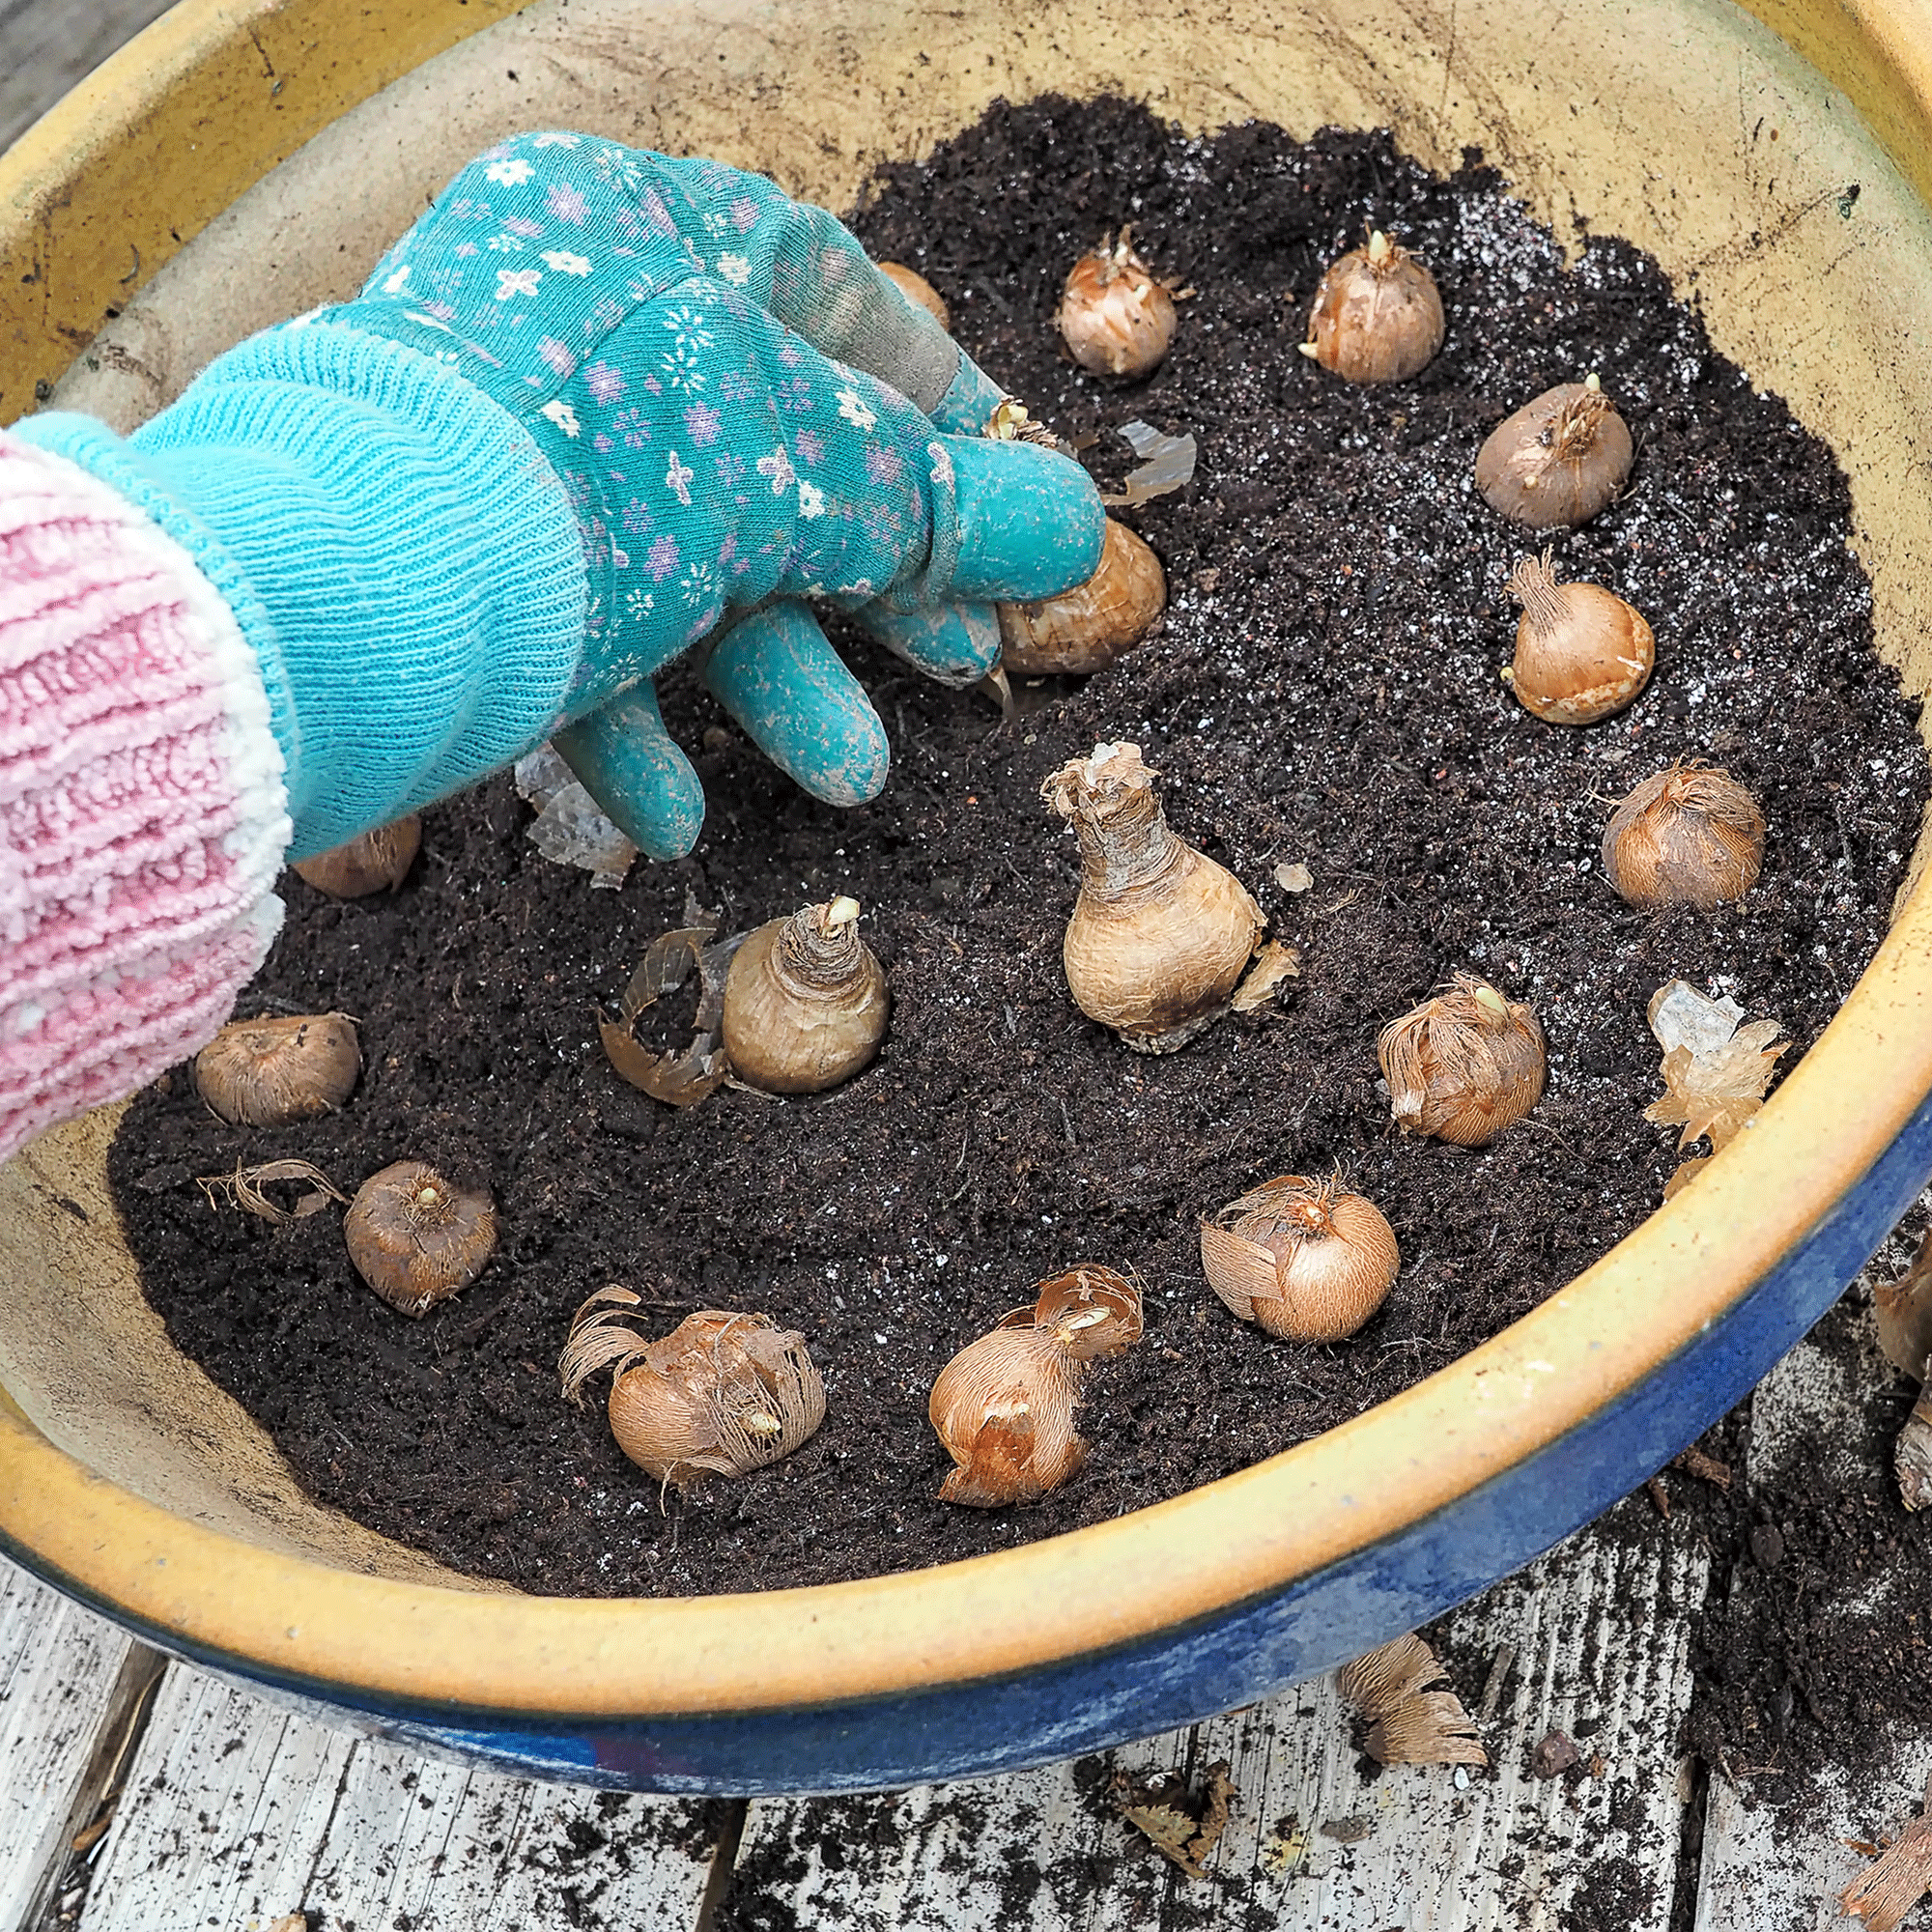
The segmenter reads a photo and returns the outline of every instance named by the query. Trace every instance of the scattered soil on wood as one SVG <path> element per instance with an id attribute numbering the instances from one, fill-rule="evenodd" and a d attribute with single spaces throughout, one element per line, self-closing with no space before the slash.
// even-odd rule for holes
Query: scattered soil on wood
<path id="1" fill-rule="evenodd" d="M 1107 1519 L 1228 1473 L 1346 1420 L 1497 1332 L 1606 1249 L 1655 1207 L 1676 1152 L 1640 1111 L 1659 1090 L 1645 1002 L 1679 974 L 1812 1040 L 1877 946 L 1929 787 L 1914 705 L 1872 654 L 1869 589 L 1850 551 L 1848 492 L 1830 453 L 1719 355 L 1652 263 L 1619 241 L 1588 237 L 1573 265 L 1478 162 L 1437 180 L 1377 135 L 1328 133 L 1304 146 L 1262 125 L 1190 141 L 1133 105 L 1049 100 L 995 110 L 923 164 L 887 169 L 856 222 L 872 250 L 920 267 L 948 298 L 964 345 L 1118 484 L 1128 458 L 1113 430 L 1135 417 L 1201 438 L 1197 482 L 1129 516 L 1167 562 L 1174 598 L 1162 634 L 1086 687 L 1041 687 L 1015 723 L 849 640 L 895 740 L 895 779 L 875 805 L 838 812 L 799 795 L 683 676 L 668 680 L 667 709 L 712 799 L 698 853 L 605 893 L 536 856 L 504 779 L 429 813 L 416 871 L 394 896 L 337 905 L 288 880 L 289 923 L 242 1011 L 347 1010 L 361 1021 L 367 1073 L 340 1116 L 282 1132 L 240 1132 L 212 1120 L 178 1074 L 136 1101 L 110 1167 L 150 1295 L 177 1343 L 265 1424 L 316 1496 L 452 1564 L 541 1592 L 668 1594 L 812 1583 L 960 1558 Z M 1136 1058 L 1072 1009 L 1059 963 L 1075 853 L 1037 801 L 1043 777 L 1100 739 L 1142 743 L 1179 831 L 1240 875 L 1304 965 L 1279 1010 L 1231 1020 L 1171 1059 Z M 593 1016 L 693 895 L 738 929 L 843 890 L 857 895 L 896 1002 L 881 1060 L 838 1093 L 786 1103 L 728 1091 L 677 1114 L 619 1082 L 598 1050 Z M 1472 455 L 1494 422 L 1547 386 L 1599 370 L 1640 447 L 1629 494 L 1587 529 L 1553 539 L 1559 569 L 1629 596 L 1657 630 L 1658 672 L 1631 712 L 1583 732 L 1541 724 L 1498 682 L 1515 632 L 1503 579 L 1530 546 L 1473 495 Z M 754 1308 L 807 1333 L 831 1393 L 824 1429 L 786 1464 L 666 1497 L 615 1451 L 599 1410 L 559 1400 L 554 1363 L 577 1303 L 610 1282 L 639 1292 L 658 1333 L 699 1306 Z M 925 1397 L 941 1365 L 1050 1273 L 1088 1258 L 1141 1271 L 1147 1338 L 1096 1376 L 1081 1420 L 1094 1452 L 1085 1473 L 1036 1508 L 943 1508 Z M 1269 1175 L 1335 1169 L 1385 1209 L 1405 1258 L 1387 1306 L 1348 1344 L 1294 1348 L 1234 1321 L 1200 1277 L 1198 1218 Z M 333 1211 L 283 1232 L 204 1201 L 194 1178 L 286 1154 L 311 1158 L 348 1189 L 392 1159 L 420 1154 L 492 1189 L 503 1218 L 500 1256 L 476 1286 L 419 1323 L 399 1320 L 352 1275 Z M 1395 1136 L 1377 1082 L 1376 1032 L 1461 966 L 1535 1004 L 1552 1047 L 1547 1099 L 1481 1153 Z M 1681 753 L 1714 757 L 1760 796 L 1771 827 L 1764 877 L 1743 904 L 1711 917 L 1630 912 L 1604 886 L 1597 843 L 1613 801 Z M 1423 255 L 1443 286 L 1447 347 L 1413 384 L 1353 389 L 1298 355 L 1319 272 L 1373 221 Z M 1167 279 L 1195 286 L 1169 363 L 1127 389 L 1079 374 L 1059 353 L 1052 318 L 1066 266 L 1122 221 Z M 1274 883 L 1285 860 L 1314 873 L 1298 896 Z"/>

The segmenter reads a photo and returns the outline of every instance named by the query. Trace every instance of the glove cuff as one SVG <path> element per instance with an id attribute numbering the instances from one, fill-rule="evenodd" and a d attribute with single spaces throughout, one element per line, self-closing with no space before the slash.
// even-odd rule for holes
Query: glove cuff
<path id="1" fill-rule="evenodd" d="M 215 361 L 177 403 L 124 442 L 84 417 L 40 415 L 21 434 L 72 459 L 139 505 L 189 552 L 228 603 L 261 664 L 275 735 L 285 756 L 296 858 L 323 849 L 469 782 L 543 738 L 565 705 L 582 649 L 588 586 L 578 522 L 561 479 L 516 417 L 429 355 L 342 325 L 297 323 L 254 338 Z"/>
<path id="2" fill-rule="evenodd" d="M 261 674 L 229 609 L 185 552 L 117 494 L 57 456 L 0 434 L 0 1159 L 47 1126 L 139 1087 L 213 1037 L 277 933 L 283 909 L 271 890 L 291 830 Z"/>

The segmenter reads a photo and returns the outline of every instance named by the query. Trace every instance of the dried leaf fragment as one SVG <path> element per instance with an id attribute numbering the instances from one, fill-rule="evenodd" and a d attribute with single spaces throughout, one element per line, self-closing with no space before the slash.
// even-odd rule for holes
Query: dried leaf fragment
<path id="1" fill-rule="evenodd" d="M 1110 1779 L 1109 1797 L 1122 1817 L 1149 1837 L 1158 1851 L 1192 1878 L 1206 1878 L 1205 1862 L 1225 1832 L 1233 1800 L 1238 1795 L 1226 1761 L 1216 1761 L 1192 1780 L 1179 1769 L 1152 1779 L 1140 1779 L 1119 1771 Z"/>
<path id="2" fill-rule="evenodd" d="M 608 1058 L 621 1077 L 664 1103 L 681 1107 L 696 1104 L 724 1082 L 729 1069 L 722 1042 L 724 987 L 729 966 L 743 934 L 714 944 L 716 926 L 693 924 L 668 932 L 653 941 L 625 989 L 615 1020 L 598 1009 L 599 1034 Z M 700 975 L 700 997 L 690 1043 L 668 1054 L 652 1051 L 635 1037 L 635 1022 L 662 997 L 682 987 L 695 970 Z"/>
<path id="3" fill-rule="evenodd" d="M 1840 1892 L 1838 1903 L 1841 1913 L 1861 1919 L 1870 1932 L 1894 1932 L 1914 1906 L 1932 1889 L 1932 1777 L 1928 1777 L 1925 1803 L 1920 1817 L 1909 1824 L 1889 1849 Z"/>
<path id="4" fill-rule="evenodd" d="M 351 1198 L 338 1189 L 323 1170 L 304 1159 L 287 1158 L 245 1169 L 238 1165 L 232 1174 L 198 1177 L 197 1181 L 212 1207 L 219 1207 L 220 1199 L 281 1227 L 321 1211 L 331 1201 L 345 1206 Z M 301 1183 L 302 1189 L 292 1208 L 284 1208 L 265 1191 L 269 1183 Z"/>
<path id="5" fill-rule="evenodd" d="M 1372 1720 L 1366 1744 L 1368 1753 L 1383 1764 L 1488 1765 L 1488 1755 L 1475 1734 L 1474 1722 L 1453 1690 L 1430 1690 L 1425 1687 L 1443 1680 L 1447 1674 L 1427 1644 L 1411 1633 L 1381 1646 L 1343 1668 L 1340 1688 Z"/>

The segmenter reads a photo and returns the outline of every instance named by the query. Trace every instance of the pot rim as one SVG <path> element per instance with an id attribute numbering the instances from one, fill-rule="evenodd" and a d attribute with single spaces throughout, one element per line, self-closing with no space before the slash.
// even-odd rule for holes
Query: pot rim
<path id="1" fill-rule="evenodd" d="M 0 1544 L 92 1601 L 186 1648 L 291 1681 L 410 1704 L 564 1719 L 713 1715 L 825 1705 L 1026 1672 L 1216 1617 L 1400 1533 L 1560 1438 L 1723 1319 L 1793 1245 L 1838 1208 L 1932 1091 L 1932 887 L 1921 880 L 1838 1014 L 1753 1123 L 1690 1188 L 1504 1333 L 1353 1421 L 1223 1480 L 1110 1521 L 964 1562 L 815 1588 L 675 1599 L 574 1599 L 497 1594 L 378 1578 L 267 1549 L 178 1516 L 96 1475 L 46 1439 L 0 1390 Z M 0 262 L 40 261 L 31 231 L 48 205 L 94 206 L 106 156 L 178 140 L 189 120 L 188 92 L 246 53 L 269 19 L 301 28 L 290 51 L 329 43 L 334 21 L 367 20 L 370 0 L 282 0 L 237 21 L 225 0 L 183 0 L 0 156 Z M 1853 99 L 1924 198 L 1932 203 L 1932 0 L 1841 4 L 1842 39 L 1764 0 L 1751 9 Z M 205 172 L 200 199 L 225 205 L 325 122 L 464 34 L 518 11 L 522 0 L 500 0 L 385 45 L 380 62 L 329 76 L 287 120 L 256 103 Z M 46 345 L 13 328 L 0 293 L 0 340 L 13 339 L 0 374 L 0 401 L 11 413 Z M 111 265 L 82 272 L 76 297 L 95 327 L 114 295 Z M 76 346 L 72 326 L 52 337 L 64 364 Z"/>

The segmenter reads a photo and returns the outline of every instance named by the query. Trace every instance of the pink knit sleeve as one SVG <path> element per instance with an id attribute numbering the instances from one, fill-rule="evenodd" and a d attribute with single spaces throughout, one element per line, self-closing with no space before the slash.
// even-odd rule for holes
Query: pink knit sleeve
<path id="1" fill-rule="evenodd" d="M 292 833 L 262 674 L 228 608 L 183 549 L 118 495 L 71 463 L 0 433 L 0 1159 L 50 1125 L 135 1090 L 213 1037 L 279 929 L 282 908 L 270 890 Z"/>

